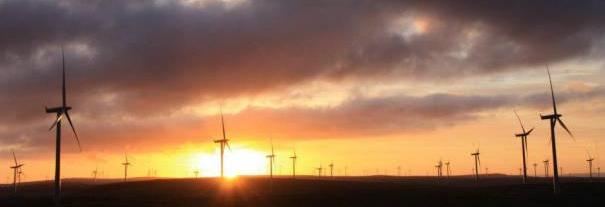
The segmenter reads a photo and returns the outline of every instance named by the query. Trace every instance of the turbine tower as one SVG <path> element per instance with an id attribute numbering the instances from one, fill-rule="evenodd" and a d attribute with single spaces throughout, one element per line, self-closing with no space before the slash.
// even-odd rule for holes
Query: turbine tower
<path id="1" fill-rule="evenodd" d="M 559 182 L 557 155 L 556 148 L 555 127 L 558 122 L 564 130 L 573 138 L 572 134 L 564 123 L 560 118 L 562 115 L 557 112 L 556 104 L 553 87 L 551 77 L 549 70 L 548 65 L 546 65 L 548 75 L 553 107 L 553 114 L 545 115 L 540 115 L 542 120 L 549 120 L 550 124 L 551 144 L 552 151 L 553 169 L 553 191 L 556 195 L 560 191 Z"/>
<path id="2" fill-rule="evenodd" d="M 334 164 L 332 163 L 329 164 L 330 170 L 330 177 L 333 178 L 333 172 Z"/>
<path id="3" fill-rule="evenodd" d="M 17 192 L 17 176 L 20 176 L 21 172 L 21 167 L 25 165 L 23 164 L 18 164 L 18 162 L 17 160 L 14 152 L 12 152 L 14 160 L 15 165 L 10 167 L 12 170 L 13 168 L 13 186 L 14 192 Z"/>
<path id="4" fill-rule="evenodd" d="M 480 158 L 480 154 L 479 149 L 478 147 L 474 153 L 471 153 L 471 156 L 474 156 L 475 166 L 475 178 L 476 182 L 479 182 L 479 174 Z"/>
<path id="5" fill-rule="evenodd" d="M 270 178 L 272 179 L 273 177 L 273 166 L 275 157 L 273 143 L 271 139 L 271 154 L 265 156 L 269 159 Z"/>
<path id="6" fill-rule="evenodd" d="M 514 109 L 514 112 L 518 120 L 522 130 L 522 132 L 518 134 L 515 134 L 515 136 L 521 138 L 522 149 L 522 153 L 523 179 L 523 184 L 527 184 L 527 175 L 526 162 L 526 158 L 528 153 L 527 144 L 527 136 L 534 130 L 533 126 L 529 131 L 526 131 L 520 118 L 516 111 Z"/>
<path id="7" fill-rule="evenodd" d="M 321 164 L 319 168 L 316 168 L 316 169 L 318 172 L 318 177 L 321 177 L 322 173 L 322 170 L 323 168 Z"/>
<path id="8" fill-rule="evenodd" d="M 124 163 L 120 163 L 124 166 L 124 181 L 128 180 L 127 179 L 128 166 L 132 164 L 130 163 L 129 163 L 127 155 L 125 153 L 125 161 Z"/>
<path id="9" fill-rule="evenodd" d="M 50 131 L 54 128 L 56 131 L 56 137 L 55 168 L 54 193 L 54 200 L 55 204 L 59 204 L 60 199 L 61 187 L 61 178 L 60 174 L 61 164 L 61 129 L 63 118 L 67 118 L 67 120 L 75 136 L 80 152 L 82 151 L 79 139 L 71 119 L 69 115 L 68 111 L 72 109 L 66 102 L 66 89 L 65 66 L 65 58 L 63 48 L 61 48 L 62 58 L 62 105 L 60 106 L 51 108 L 45 107 L 46 113 L 52 113 L 56 114 L 56 119 L 48 130 Z"/>
<path id="10" fill-rule="evenodd" d="M 297 158 L 296 149 L 294 149 L 294 151 L 293 156 L 292 156 L 288 158 L 292 159 L 292 177 L 295 178 L 296 178 L 296 162 Z"/>
<path id="11" fill-rule="evenodd" d="M 220 145 L 220 172 L 221 178 L 224 178 L 224 156 L 225 146 L 229 148 L 230 151 L 231 149 L 229 145 L 229 139 L 226 138 L 226 134 L 225 130 L 224 119 L 222 111 L 222 107 L 220 110 L 221 119 L 222 133 L 223 136 L 222 139 L 216 140 L 214 140 L 214 143 L 219 143 Z"/>
<path id="12" fill-rule="evenodd" d="M 534 177 L 537 177 L 537 166 L 538 164 L 537 163 L 533 163 L 534 173 Z"/>
<path id="13" fill-rule="evenodd" d="M 549 162 L 551 162 L 547 159 L 543 161 L 544 165 L 545 173 L 545 177 L 548 177 L 549 173 Z"/>

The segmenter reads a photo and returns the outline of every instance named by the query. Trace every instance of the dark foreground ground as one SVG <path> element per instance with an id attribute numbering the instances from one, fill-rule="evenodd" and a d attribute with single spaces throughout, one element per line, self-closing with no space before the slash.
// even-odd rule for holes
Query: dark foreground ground
<path id="1" fill-rule="evenodd" d="M 483 179 L 480 185 L 475 185 L 471 177 L 453 177 L 447 181 L 437 183 L 435 178 L 425 177 L 353 177 L 329 179 L 329 178 L 318 179 L 310 177 L 301 177 L 295 180 L 288 178 L 276 178 L 271 182 L 269 178 L 257 177 L 242 177 L 229 181 L 205 178 L 201 179 L 162 179 L 121 182 L 106 180 L 94 184 L 89 180 L 73 179 L 65 181 L 63 186 L 64 194 L 61 206 L 84 206 L 88 207 L 105 206 L 119 207 L 154 206 L 182 207 L 187 206 L 359 206 L 536 206 L 605 206 L 605 180 L 590 182 L 585 178 L 562 178 L 562 194 L 553 196 L 549 178 L 533 179 L 531 184 L 521 186 L 519 177 L 493 175 Z M 0 206 L 17 206 L 21 207 L 32 206 L 52 206 L 52 184 L 48 182 L 23 183 L 17 194 L 12 193 L 7 186 L 2 186 L 0 194 Z"/>

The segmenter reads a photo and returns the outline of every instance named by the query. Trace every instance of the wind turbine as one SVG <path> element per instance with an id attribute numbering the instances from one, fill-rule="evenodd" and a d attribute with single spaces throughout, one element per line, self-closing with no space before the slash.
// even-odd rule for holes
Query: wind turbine
<path id="1" fill-rule="evenodd" d="M 557 121 L 565 131 L 573 138 L 572 134 L 564 123 L 560 118 L 562 115 L 557 112 L 556 104 L 553 87 L 551 77 L 549 70 L 548 65 L 546 65 L 551 93 L 553 109 L 553 114 L 545 115 L 540 114 L 541 120 L 549 120 L 550 124 L 551 140 L 552 155 L 553 163 L 553 191 L 556 195 L 560 190 L 559 184 L 558 168 L 557 157 L 556 147 L 555 128 Z"/>
<path id="2" fill-rule="evenodd" d="M 523 175 L 523 184 L 527 184 L 527 175 L 526 162 L 526 158 L 528 153 L 527 144 L 527 136 L 534 130 L 533 126 L 529 131 L 526 131 L 521 120 L 519 116 L 515 110 L 513 110 L 518 120 L 522 130 L 522 132 L 518 134 L 515 134 L 515 136 L 521 138 L 522 149 Z"/>
<path id="3" fill-rule="evenodd" d="M 132 164 L 130 163 L 129 163 L 127 155 L 125 153 L 125 161 L 124 163 L 120 163 L 124 166 L 124 181 L 128 180 L 127 179 L 128 166 Z"/>
<path id="4" fill-rule="evenodd" d="M 60 106 L 51 108 L 45 107 L 46 113 L 56 113 L 56 118 L 52 125 L 50 126 L 49 131 L 55 128 L 56 132 L 56 141 L 55 164 L 55 169 L 54 192 L 54 200 L 57 205 L 60 201 L 61 185 L 61 179 L 60 175 L 61 163 L 61 127 L 64 117 L 66 117 L 71 128 L 75 136 L 80 152 L 82 151 L 79 139 L 71 119 L 69 115 L 68 111 L 72 109 L 66 102 L 67 97 L 66 96 L 65 59 L 63 48 L 61 48 L 62 58 L 62 105 Z"/>
<path id="5" fill-rule="evenodd" d="M 97 167 L 96 165 L 95 170 L 92 171 L 93 177 L 93 182 L 96 182 L 98 171 L 98 165 Z"/>
<path id="6" fill-rule="evenodd" d="M 549 162 L 551 162 L 547 159 L 543 161 L 545 170 L 545 177 L 548 177 L 549 173 Z"/>
<path id="7" fill-rule="evenodd" d="M 224 119 L 222 111 L 222 107 L 220 110 L 221 119 L 222 133 L 223 136 L 222 139 L 216 140 L 214 140 L 214 143 L 219 143 L 220 145 L 220 174 L 222 179 L 224 176 L 224 152 L 225 146 L 229 148 L 230 151 L 231 149 L 229 145 L 229 139 L 226 138 L 226 134 L 225 130 Z"/>
<path id="8" fill-rule="evenodd" d="M 194 178 L 198 179 L 196 178 L 198 178 L 199 170 L 196 170 L 192 172 L 194 173 Z"/>
<path id="9" fill-rule="evenodd" d="M 329 164 L 330 170 L 330 177 L 333 178 L 333 172 L 334 164 L 332 163 Z"/>
<path id="10" fill-rule="evenodd" d="M 447 177 L 449 180 L 451 172 L 450 169 L 450 161 L 446 161 L 448 162 L 445 162 L 446 167 L 446 171 Z"/>
<path id="11" fill-rule="evenodd" d="M 20 176 L 21 171 L 20 171 L 22 166 L 24 166 L 24 164 L 19 164 L 17 160 L 14 152 L 12 152 L 14 160 L 15 165 L 10 167 L 12 170 L 13 168 L 13 184 L 14 192 L 17 192 L 17 176 Z"/>
<path id="12" fill-rule="evenodd" d="M 288 158 L 292 159 L 292 177 L 295 178 L 296 178 L 296 162 L 297 158 L 296 149 L 294 149 L 294 151 L 293 156 L 292 156 Z"/>
<path id="13" fill-rule="evenodd" d="M 323 168 L 321 164 L 319 168 L 316 168 L 317 171 L 318 169 L 318 177 L 321 177 L 322 173 L 322 170 Z"/>
<path id="14" fill-rule="evenodd" d="M 534 177 L 537 177 L 537 166 L 538 164 L 537 163 L 533 163 L 534 171 Z"/>
<path id="15" fill-rule="evenodd" d="M 270 178 L 272 179 L 273 177 L 273 165 L 275 157 L 273 143 L 271 138 L 271 154 L 265 156 L 269 159 Z"/>
<path id="16" fill-rule="evenodd" d="M 442 168 L 443 164 L 441 160 L 439 160 L 437 165 L 435 165 L 435 167 L 437 171 L 437 177 L 440 178 L 441 178 L 442 174 Z"/>
<path id="17" fill-rule="evenodd" d="M 593 159 L 590 155 L 589 157 L 586 161 L 588 162 L 589 172 L 589 177 L 592 182 L 593 177 L 592 174 L 592 167 L 593 169 L 592 165 L 593 166 L 592 164 L 594 160 L 594 157 Z"/>
<path id="18" fill-rule="evenodd" d="M 476 182 L 479 182 L 479 173 L 480 159 L 479 155 L 480 155 L 479 149 L 478 147 L 474 153 L 471 153 L 471 156 L 474 156 L 475 166 L 475 176 Z"/>

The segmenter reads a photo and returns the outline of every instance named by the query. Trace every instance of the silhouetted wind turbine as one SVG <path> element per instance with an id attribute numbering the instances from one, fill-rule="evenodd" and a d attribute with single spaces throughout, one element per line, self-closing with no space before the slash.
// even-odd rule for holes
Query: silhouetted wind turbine
<path id="1" fill-rule="evenodd" d="M 537 177 L 537 165 L 539 164 L 535 163 L 533 164 L 534 170 L 534 177 Z"/>
<path id="2" fill-rule="evenodd" d="M 545 170 L 545 177 L 548 177 L 549 173 L 548 168 L 549 170 L 549 162 L 551 162 L 547 159 L 543 161 Z"/>
<path id="3" fill-rule="evenodd" d="M 451 172 L 450 169 L 450 161 L 446 161 L 448 162 L 445 162 L 446 167 L 446 171 L 447 177 L 449 180 Z"/>
<path id="4" fill-rule="evenodd" d="M 589 173 L 589 177 L 592 182 L 593 177 L 592 174 L 592 167 L 593 169 L 592 165 L 593 166 L 592 164 L 594 160 L 594 158 L 592 158 L 589 154 L 589 158 L 586 160 L 588 163 Z"/>
<path id="5" fill-rule="evenodd" d="M 334 164 L 332 163 L 329 164 L 330 170 L 330 177 L 333 178 L 333 172 Z"/>
<path id="6" fill-rule="evenodd" d="M 93 182 L 96 182 L 98 171 L 98 165 L 97 167 L 96 165 L 95 170 L 92 171 L 93 177 Z"/>
<path id="7" fill-rule="evenodd" d="M 199 170 L 197 170 L 193 171 L 194 174 L 194 178 L 198 178 Z"/>
<path id="8" fill-rule="evenodd" d="M 522 132 L 518 134 L 515 134 L 515 136 L 521 138 L 522 149 L 523 175 L 523 183 L 526 184 L 527 184 L 527 176 L 526 161 L 526 157 L 528 152 L 527 145 L 527 136 L 534 130 L 533 126 L 529 131 L 526 131 L 520 118 L 514 109 L 514 112 L 518 120 L 522 130 Z"/>
<path id="9" fill-rule="evenodd" d="M 45 107 L 46 113 L 55 113 L 57 117 L 49 129 L 49 131 L 55 128 L 56 130 L 56 142 L 55 165 L 55 170 L 54 193 L 54 200 L 57 205 L 60 200 L 61 186 L 61 182 L 60 171 L 61 167 L 60 163 L 61 159 L 61 128 L 62 122 L 64 117 L 67 118 L 69 124 L 75 136 L 74 136 L 77 142 L 79 150 L 82 151 L 81 148 L 80 141 L 68 112 L 68 111 L 72 109 L 70 106 L 67 106 L 66 99 L 66 89 L 65 66 L 65 58 L 63 48 L 61 48 L 62 58 L 62 105 L 57 107 L 49 108 Z"/>
<path id="10" fill-rule="evenodd" d="M 127 155 L 125 153 L 125 161 L 124 163 L 120 163 L 124 166 L 124 181 L 128 180 L 127 179 L 128 166 L 132 164 L 130 163 L 129 163 Z"/>
<path id="11" fill-rule="evenodd" d="M 551 143 L 552 152 L 553 166 L 553 191 L 555 194 L 560 191 L 559 186 L 558 165 L 557 160 L 555 129 L 557 121 L 569 135 L 573 138 L 572 134 L 564 123 L 560 118 L 562 115 L 557 112 L 556 104 L 553 87 L 551 77 L 549 70 L 548 65 L 546 65 L 551 93 L 553 109 L 553 114 L 545 115 L 540 115 L 541 119 L 550 121 Z"/>
<path id="12" fill-rule="evenodd" d="M 223 136 L 222 139 L 216 140 L 214 140 L 214 143 L 220 143 L 220 174 L 222 179 L 224 176 L 224 152 L 225 146 L 229 148 L 230 151 L 229 141 L 230 140 L 226 138 L 226 134 L 225 130 L 224 119 L 222 111 L 222 107 L 220 110 L 221 119 L 222 133 Z"/>
<path id="13" fill-rule="evenodd" d="M 441 160 L 439 160 L 437 165 L 435 165 L 435 167 L 437 171 L 437 178 L 441 178 L 442 174 L 442 168 L 443 164 Z"/>
<path id="14" fill-rule="evenodd" d="M 480 158 L 480 154 L 479 149 L 478 147 L 474 153 L 471 153 L 471 156 L 474 156 L 475 166 L 475 174 L 476 182 L 479 182 L 479 174 Z"/>
<path id="15" fill-rule="evenodd" d="M 296 162 L 297 158 L 296 149 L 294 149 L 294 151 L 293 156 L 292 156 L 288 158 L 292 159 L 292 177 L 295 178 L 296 178 Z"/>
<path id="16" fill-rule="evenodd" d="M 269 159 L 270 178 L 272 179 L 273 177 L 273 166 L 275 157 L 273 143 L 271 139 L 271 154 L 265 156 Z"/>
<path id="17" fill-rule="evenodd" d="M 323 168 L 321 164 L 319 168 L 316 168 L 317 171 L 318 169 L 318 175 L 320 178 L 322 174 L 322 170 Z"/>
<path id="18" fill-rule="evenodd" d="M 17 176 L 20 176 L 21 171 L 20 171 L 22 166 L 24 166 L 24 164 L 19 164 L 17 160 L 14 152 L 12 152 L 14 160 L 15 165 L 10 167 L 12 170 L 13 168 L 13 184 L 14 192 L 17 192 Z"/>

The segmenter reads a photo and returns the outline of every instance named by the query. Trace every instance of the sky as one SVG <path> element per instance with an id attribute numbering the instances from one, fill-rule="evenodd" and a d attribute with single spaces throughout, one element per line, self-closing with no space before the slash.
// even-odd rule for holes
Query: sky
<path id="1" fill-rule="evenodd" d="M 586 159 L 589 155 L 596 158 L 595 166 L 600 166 L 605 150 L 602 141 L 605 136 L 605 18 L 605 2 L 597 1 L 411 1 L 332 0 L 304 1 L 255 0 L 53 1 L 49 0 L 0 0 L 0 106 L 6 109 L 0 119 L 0 162 L 7 167 L 0 171 L 0 183 L 11 175 L 12 151 L 24 165 L 25 180 L 51 179 L 54 166 L 54 131 L 47 131 L 55 115 L 44 113 L 44 107 L 60 105 L 61 46 L 65 50 L 68 104 L 74 108 L 70 112 L 82 145 L 82 153 L 78 149 L 73 134 L 64 126 L 62 177 L 89 177 L 96 167 L 105 177 L 120 177 L 125 153 L 133 164 L 129 169 L 129 176 L 146 176 L 151 168 L 164 177 L 191 177 L 196 169 L 204 176 L 218 176 L 219 146 L 211 141 L 221 137 L 220 110 L 224 112 L 225 128 L 232 148 L 226 152 L 227 174 L 265 174 L 272 141 L 276 151 L 276 174 L 291 173 L 291 155 L 295 149 L 299 157 L 297 171 L 302 174 L 313 174 L 315 168 L 335 163 L 335 174 L 363 175 L 370 174 L 396 174 L 399 165 L 405 175 L 434 175 L 437 160 L 450 161 L 453 174 L 469 174 L 474 164 L 470 153 L 480 147 L 482 169 L 494 173 L 518 174 L 521 163 L 520 140 L 513 135 L 521 130 L 513 111 L 517 111 L 527 128 L 536 127 L 528 139 L 530 166 L 550 157 L 548 121 L 540 120 L 539 114 L 551 113 L 546 65 L 550 67 L 559 110 L 575 137 L 570 137 L 559 127 L 557 140 L 560 163 L 565 173 L 586 173 Z"/>

